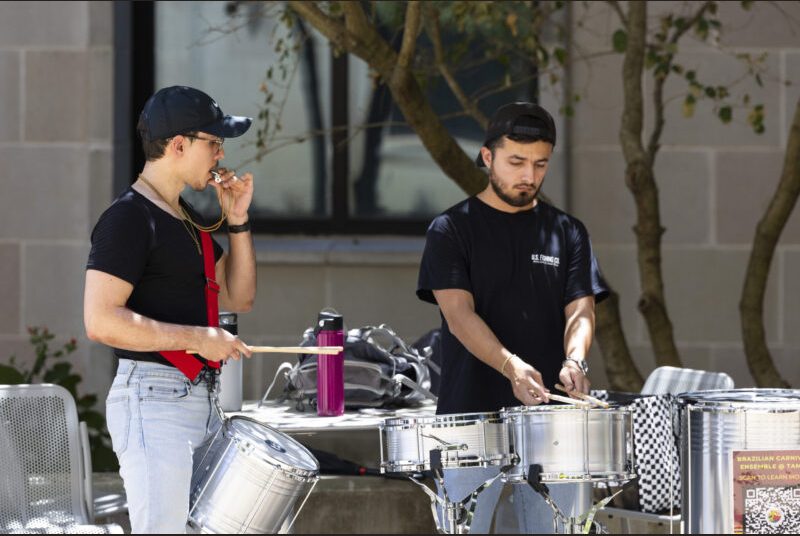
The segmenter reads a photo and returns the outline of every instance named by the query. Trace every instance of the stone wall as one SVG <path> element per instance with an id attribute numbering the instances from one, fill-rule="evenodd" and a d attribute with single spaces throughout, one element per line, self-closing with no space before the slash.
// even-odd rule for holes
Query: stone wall
<path id="1" fill-rule="evenodd" d="M 85 340 L 82 319 L 83 277 L 91 227 L 112 196 L 113 60 L 113 10 L 110 2 L 1 2 L 0 7 L 0 199 L 0 352 L 0 358 L 13 353 L 30 358 L 26 326 L 47 325 L 62 341 L 76 336 L 80 347 L 74 360 L 91 390 L 102 391 L 110 384 L 112 361 L 108 349 Z M 743 86 L 766 105 L 766 134 L 753 136 L 739 115 L 732 125 L 722 125 L 700 104 L 693 119 L 681 118 L 679 99 L 669 104 L 663 146 L 656 165 L 664 225 L 664 265 L 667 302 L 685 365 L 729 372 L 740 386 L 752 385 L 742 351 L 737 305 L 753 230 L 779 177 L 789 121 L 800 90 L 777 83 L 782 76 L 800 83 L 800 42 L 792 22 L 800 17 L 796 3 L 778 3 L 791 17 L 768 5 L 744 14 L 735 3 L 720 5 L 724 20 L 733 24 L 721 43 L 732 51 L 768 51 L 769 75 L 763 88 Z M 333 306 L 344 314 L 349 327 L 387 322 L 409 343 L 439 323 L 438 311 L 414 297 L 422 239 L 384 237 L 380 239 L 281 237 L 258 237 L 259 291 L 254 311 L 240 318 L 240 334 L 250 343 L 295 344 L 322 307 Z M 639 367 L 645 375 L 655 367 L 643 321 L 636 309 L 639 288 L 633 232 L 634 206 L 623 180 L 623 164 L 618 141 L 621 104 L 620 55 L 609 54 L 573 67 L 573 87 L 586 90 L 575 117 L 564 126 L 572 133 L 569 189 L 554 174 L 551 195 L 561 200 L 562 190 L 570 192 L 564 205 L 587 224 L 606 275 L 620 294 L 624 325 Z M 782 238 L 770 280 L 765 311 L 770 345 L 783 376 L 800 385 L 800 368 L 792 365 L 800 350 L 799 284 L 793 274 L 800 269 L 800 217 L 794 214 Z M 582 48 L 589 53 L 609 49 L 609 35 L 617 28 L 614 16 L 603 4 L 591 3 L 585 9 L 576 3 L 572 21 Z M 680 60 L 708 76 L 735 78 L 736 61 L 689 38 Z M 260 397 L 279 363 L 294 356 L 260 356 L 246 363 L 245 397 Z M 598 388 L 607 384 L 601 367 L 594 365 L 591 377 Z M 679 94 L 680 87 L 668 84 L 668 94 Z"/>
<path id="2" fill-rule="evenodd" d="M 0 211 L 2 218 L 0 231 L 0 356 L 4 361 L 11 353 L 28 360 L 33 356 L 26 330 L 27 326 L 46 326 L 59 337 L 54 346 L 76 336 L 80 348 L 73 358 L 79 370 L 86 375 L 86 385 L 91 391 L 108 385 L 112 367 L 102 348 L 91 346 L 84 337 L 82 314 L 83 278 L 88 248 L 88 235 L 99 214 L 108 204 L 112 189 L 113 64 L 112 2 L 1 2 L 0 7 Z"/>
<path id="3" fill-rule="evenodd" d="M 738 304 L 756 223 L 762 215 L 779 179 L 789 125 L 800 96 L 800 43 L 798 39 L 800 4 L 785 2 L 757 5 L 749 12 L 741 10 L 738 2 L 721 2 L 719 8 L 724 30 L 718 49 L 699 42 L 690 32 L 681 44 L 677 63 L 696 70 L 701 81 L 727 84 L 741 75 L 743 68 L 733 54 L 768 52 L 763 89 L 749 79 L 730 88 L 734 95 L 749 92 L 754 102 L 765 103 L 767 132 L 756 136 L 745 122 L 742 110 L 736 110 L 732 124 L 722 125 L 706 102 L 700 101 L 692 119 L 681 116 L 682 97 L 668 101 L 661 149 L 657 157 L 655 171 L 660 193 L 663 235 L 663 264 L 667 305 L 685 366 L 727 372 L 740 388 L 753 385 L 742 350 Z M 620 294 L 624 329 L 640 370 L 646 375 L 655 365 L 644 320 L 636 309 L 640 289 L 634 236 L 635 208 L 632 196 L 624 185 L 624 162 L 618 142 L 622 106 L 621 55 L 611 53 L 580 64 L 573 71 L 575 89 L 584 95 L 572 122 L 574 163 L 572 212 L 586 223 L 606 277 Z M 800 261 L 800 217 L 795 210 L 782 236 L 773 264 L 766 295 L 765 319 L 768 342 L 781 375 L 796 386 L 800 381 L 800 368 L 794 363 L 800 352 L 800 307 L 796 306 L 798 286 L 795 275 Z M 610 50 L 611 34 L 620 27 L 616 16 L 605 4 L 595 2 L 584 8 L 574 3 L 573 26 L 581 50 L 587 55 Z M 655 28 L 659 11 L 678 9 L 682 2 L 651 3 L 648 21 Z M 685 95 L 685 87 L 673 76 L 664 89 L 666 98 Z M 646 106 L 645 132 L 652 128 L 652 105 Z M 605 384 L 604 375 L 593 369 L 594 383 Z M 645 102 L 651 101 L 652 80 L 644 88 Z M 790 87 L 780 83 L 781 78 L 795 82 Z"/>

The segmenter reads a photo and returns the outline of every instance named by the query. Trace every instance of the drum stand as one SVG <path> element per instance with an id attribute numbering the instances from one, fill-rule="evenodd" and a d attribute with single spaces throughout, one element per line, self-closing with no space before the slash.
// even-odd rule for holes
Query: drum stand
<path id="1" fill-rule="evenodd" d="M 431 469 L 442 493 L 441 497 L 411 475 L 407 475 L 409 479 L 418 486 L 431 498 L 431 509 L 438 532 L 444 534 L 468 534 L 477 504 L 478 495 L 514 466 L 512 464 L 501 467 L 499 473 L 481 484 L 463 500 L 456 502 L 450 501 L 444 482 L 441 455 L 442 450 L 457 450 L 463 447 L 459 445 L 447 445 L 441 448 L 430 451 Z M 441 521 L 437 511 L 438 504 L 442 506 L 443 514 Z"/>
<path id="2" fill-rule="evenodd" d="M 593 505 L 591 509 L 583 515 L 576 517 L 567 517 L 554 502 L 550 496 L 548 487 L 541 480 L 542 465 L 534 464 L 529 466 L 527 481 L 534 491 L 540 494 L 553 511 L 553 525 L 554 533 L 559 534 L 589 534 L 594 528 L 594 533 L 599 534 L 605 534 L 607 531 L 604 526 L 594 520 L 596 513 L 612 500 L 621 490 Z"/>

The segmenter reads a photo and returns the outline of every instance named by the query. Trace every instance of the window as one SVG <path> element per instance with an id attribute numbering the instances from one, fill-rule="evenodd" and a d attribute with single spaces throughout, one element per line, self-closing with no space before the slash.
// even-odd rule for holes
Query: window
<path id="1" fill-rule="evenodd" d="M 134 19 L 133 35 L 135 52 L 146 58 L 147 36 L 152 35 L 151 70 L 136 68 L 147 60 L 134 61 L 131 121 L 134 125 L 145 99 L 157 88 L 178 84 L 197 86 L 217 100 L 226 114 L 257 116 L 264 103 L 263 84 L 274 94 L 269 116 L 272 122 L 280 115 L 281 130 L 267 144 L 269 152 L 258 162 L 255 130 L 264 126 L 257 118 L 248 135 L 226 141 L 226 166 L 254 172 L 257 190 L 250 212 L 254 230 L 261 233 L 338 234 L 397 234 L 422 235 L 433 216 L 464 198 L 464 193 L 437 167 L 413 131 L 402 125 L 403 119 L 384 86 L 373 88 L 366 65 L 356 57 L 334 56 L 326 40 L 301 22 L 291 34 L 277 17 L 257 16 L 269 3 L 241 3 L 235 20 L 226 13 L 227 2 L 163 2 L 150 3 L 149 13 Z M 483 136 L 481 128 L 469 118 L 457 117 L 444 123 L 469 155 L 477 155 Z M 456 111 L 458 104 L 443 82 L 429 86 L 428 93 L 438 114 Z M 183 195 L 202 212 L 217 216 L 219 208 L 211 191 L 203 193 L 187 192 Z M 481 105 L 487 112 L 512 99 L 529 99 L 535 87 L 495 95 Z M 465 72 L 466 87 L 490 76 L 502 77 L 502 70 L 483 68 L 480 78 Z M 273 45 L 281 38 L 289 49 L 296 43 L 302 44 L 281 63 Z M 132 178 L 141 170 L 141 159 L 134 158 Z M 364 129 L 361 125 L 377 123 L 385 126 Z M 281 68 L 286 70 L 287 83 L 283 84 Z"/>

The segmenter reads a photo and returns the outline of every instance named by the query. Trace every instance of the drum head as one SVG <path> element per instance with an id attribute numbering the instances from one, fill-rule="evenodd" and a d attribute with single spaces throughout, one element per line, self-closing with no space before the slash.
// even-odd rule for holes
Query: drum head
<path id="1" fill-rule="evenodd" d="M 244 417 L 237 417 L 230 418 L 228 425 L 230 433 L 239 439 L 249 440 L 253 444 L 254 453 L 271 464 L 280 466 L 285 469 L 306 471 L 310 473 L 319 472 L 319 465 L 315 457 L 301 444 L 287 435 L 254 420 Z"/>

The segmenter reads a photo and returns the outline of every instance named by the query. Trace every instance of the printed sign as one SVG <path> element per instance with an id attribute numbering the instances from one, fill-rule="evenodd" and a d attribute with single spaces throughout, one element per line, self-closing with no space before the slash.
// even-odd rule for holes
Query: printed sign
<path id="1" fill-rule="evenodd" d="M 732 452 L 733 469 L 733 494 L 734 534 L 800 534 L 800 450 L 750 450 Z"/>

